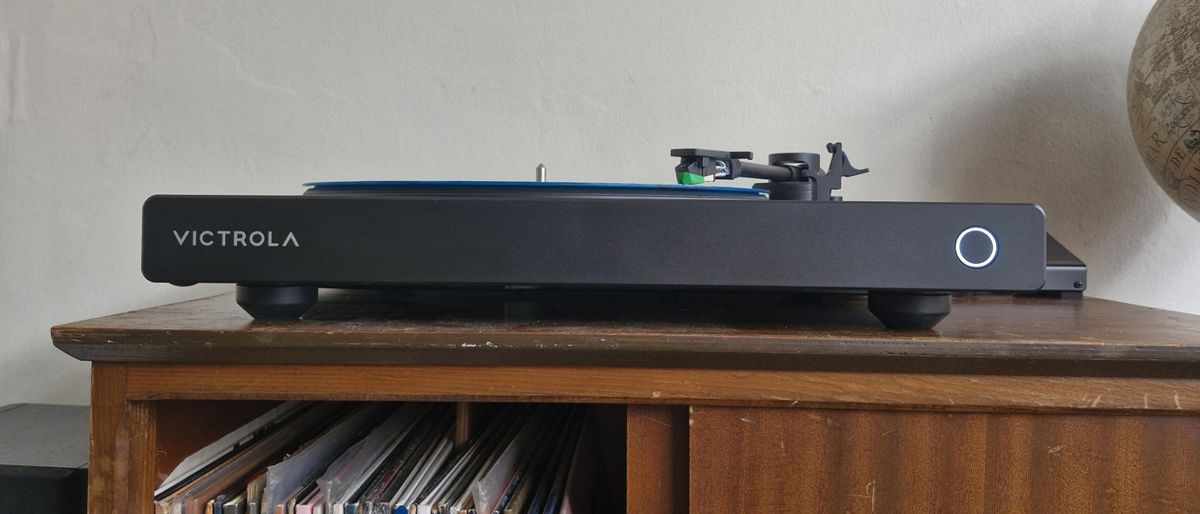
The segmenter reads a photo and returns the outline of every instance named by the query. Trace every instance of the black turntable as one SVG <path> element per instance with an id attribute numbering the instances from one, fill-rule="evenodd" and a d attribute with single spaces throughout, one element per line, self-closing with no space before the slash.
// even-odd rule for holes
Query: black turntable
<path id="1" fill-rule="evenodd" d="M 1079 294 L 1086 286 L 1086 267 L 1046 234 L 1043 210 L 1035 204 L 852 202 L 833 195 L 844 179 L 869 171 L 852 167 L 839 143 L 826 146 L 832 158 L 828 171 L 821 168 L 818 153 L 771 154 L 768 164 L 750 162 L 751 153 L 693 149 L 673 150 L 680 160 L 674 185 L 538 182 L 315 182 L 299 196 L 152 196 L 144 204 L 142 270 L 148 280 L 175 284 L 236 283 L 238 302 L 256 319 L 300 318 L 316 301 L 318 288 L 522 288 L 529 289 L 807 292 L 867 295 L 870 311 L 891 328 L 929 328 L 950 312 L 949 292 Z M 753 188 L 714 187 L 699 183 L 742 177 L 765 180 Z"/>

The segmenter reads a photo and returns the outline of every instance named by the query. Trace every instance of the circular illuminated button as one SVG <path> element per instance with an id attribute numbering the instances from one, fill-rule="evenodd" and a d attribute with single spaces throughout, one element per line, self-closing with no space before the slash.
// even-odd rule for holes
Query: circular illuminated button
<path id="1" fill-rule="evenodd" d="M 971 227 L 962 231 L 958 236 L 955 242 L 955 252 L 958 259 L 963 265 L 972 268 L 984 268 L 993 262 L 997 254 L 997 240 L 991 232 L 981 227 Z"/>

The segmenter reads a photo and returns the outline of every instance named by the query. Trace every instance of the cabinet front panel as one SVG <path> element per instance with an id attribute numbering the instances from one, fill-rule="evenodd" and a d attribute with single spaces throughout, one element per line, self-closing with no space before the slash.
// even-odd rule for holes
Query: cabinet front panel
<path id="1" fill-rule="evenodd" d="M 1102 512 L 1200 512 L 1200 417 L 1067 414 L 1029 414 L 752 408 L 693 407 L 689 419 L 690 503 L 692 512 L 980 513 L 1003 512 L 1091 513 Z"/>

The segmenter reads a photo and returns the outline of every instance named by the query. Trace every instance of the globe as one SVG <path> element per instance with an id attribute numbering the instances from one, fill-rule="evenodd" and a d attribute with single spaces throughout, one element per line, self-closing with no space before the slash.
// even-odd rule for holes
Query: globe
<path id="1" fill-rule="evenodd" d="M 1127 107 L 1135 143 L 1148 170 L 1167 195 L 1194 218 L 1200 221 L 1200 0 L 1159 0 L 1151 10 L 1137 38 L 1130 64 L 1127 83 Z"/>

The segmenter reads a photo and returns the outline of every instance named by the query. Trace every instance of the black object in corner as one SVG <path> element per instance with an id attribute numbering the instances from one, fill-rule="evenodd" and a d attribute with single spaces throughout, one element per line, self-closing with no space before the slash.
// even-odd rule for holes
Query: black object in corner
<path id="1" fill-rule="evenodd" d="M 88 444 L 88 408 L 83 406 L 46 405 L 42 404 L 16 404 L 0 407 L 0 513 L 31 512 L 61 514 L 83 514 L 86 508 Z"/>

